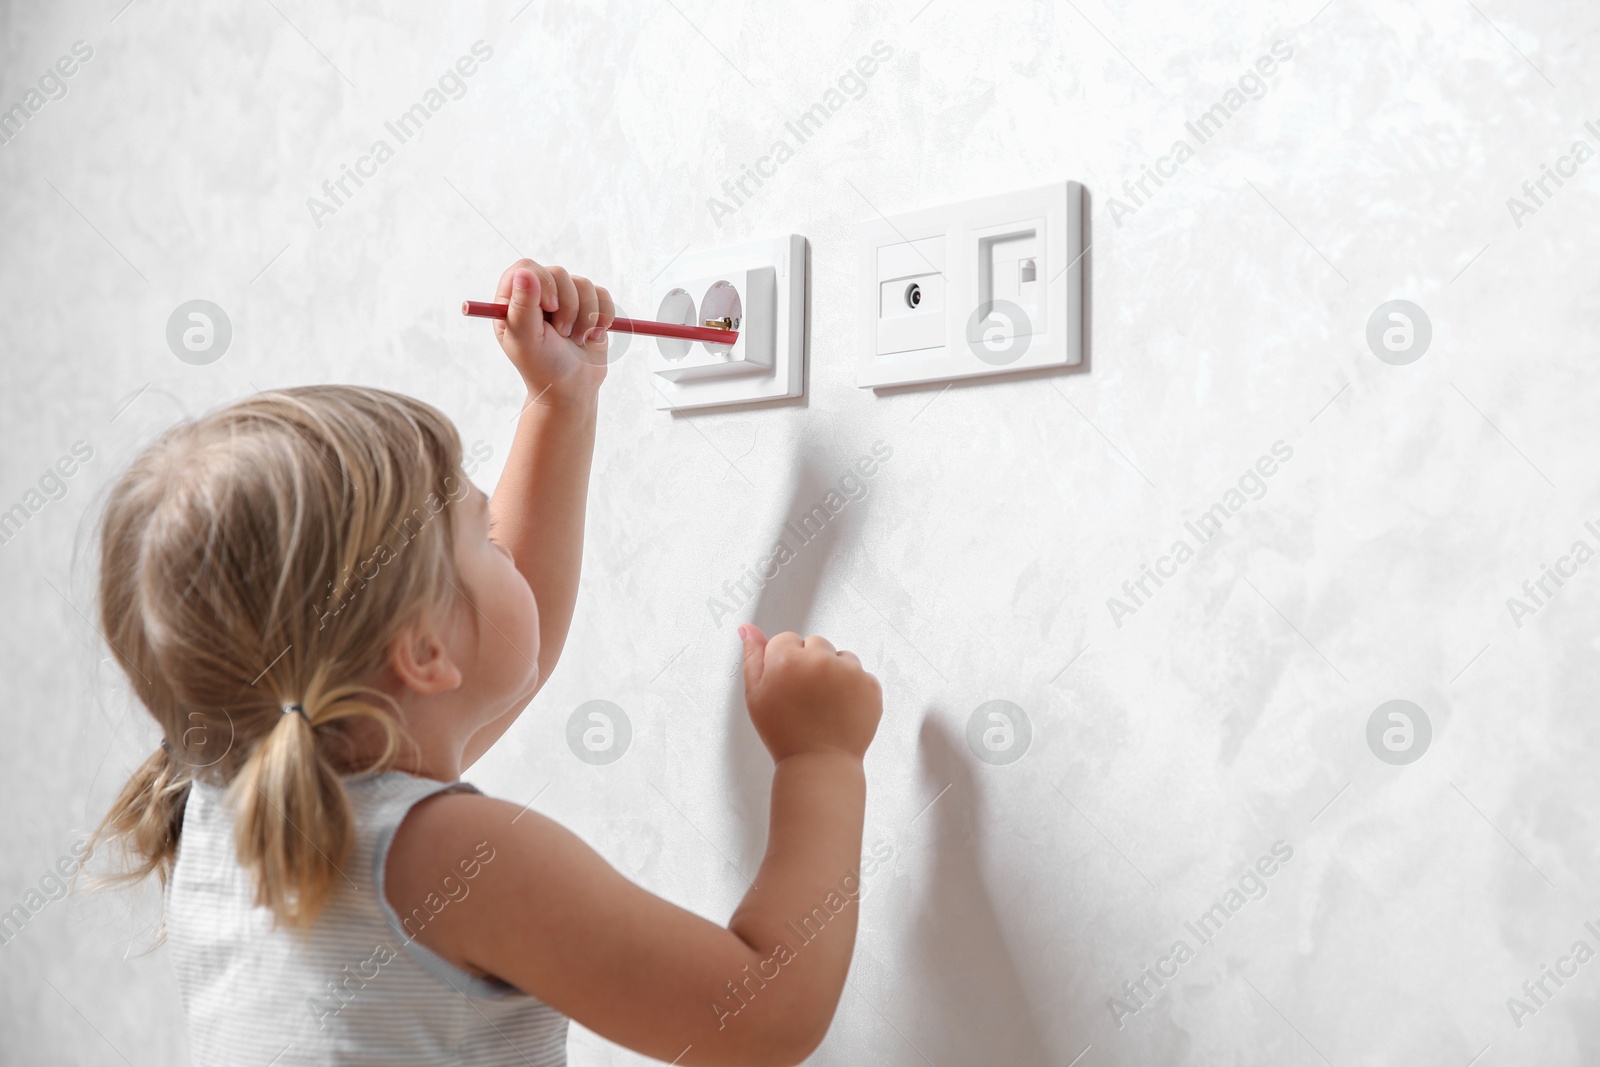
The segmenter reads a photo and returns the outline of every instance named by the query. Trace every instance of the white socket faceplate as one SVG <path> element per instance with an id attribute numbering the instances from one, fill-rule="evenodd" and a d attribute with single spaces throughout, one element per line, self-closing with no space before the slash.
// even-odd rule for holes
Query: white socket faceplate
<path id="1" fill-rule="evenodd" d="M 858 386 L 866 388 L 933 382 L 1082 362 L 1083 237 L 1081 184 L 1063 182 L 861 223 Z"/>
<path id="2" fill-rule="evenodd" d="M 731 346 L 656 337 L 648 347 L 651 372 L 672 382 L 713 379 L 747 373 L 770 372 L 773 366 L 774 342 L 775 269 L 768 265 L 731 273 L 728 277 L 706 277 L 682 281 L 657 301 L 655 319 L 703 327 L 711 317 L 731 322 L 738 339 Z"/>
<path id="3" fill-rule="evenodd" d="M 712 287 L 722 281 L 735 289 L 740 312 L 739 337 L 733 347 L 641 337 L 648 344 L 648 368 L 658 410 L 682 410 L 802 396 L 805 366 L 806 239 L 795 234 L 680 256 L 665 269 L 653 284 L 649 311 L 654 316 L 673 319 L 671 311 L 684 303 L 673 292 L 679 289 L 692 300 L 694 325 L 701 325 L 708 316 L 701 307 Z M 725 291 L 716 297 L 719 312 L 728 299 Z"/>

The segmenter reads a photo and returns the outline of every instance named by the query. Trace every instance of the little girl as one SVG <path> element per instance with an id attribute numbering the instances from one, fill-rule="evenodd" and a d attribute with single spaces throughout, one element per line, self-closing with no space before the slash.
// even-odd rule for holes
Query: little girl
<path id="1" fill-rule="evenodd" d="M 123 790 L 95 839 L 123 846 L 132 880 L 158 873 L 165 887 L 165 924 L 197 1066 L 564 1064 L 567 1018 L 647 1056 L 682 1064 L 796 1064 L 818 1046 L 832 1020 L 854 947 L 865 786 L 862 760 L 881 716 L 881 689 L 855 657 L 820 638 L 739 628 L 750 718 L 774 760 L 769 845 L 754 884 L 724 929 L 633 885 L 566 829 L 523 806 L 485 796 L 459 778 L 510 727 L 555 667 L 568 630 L 578 584 L 586 494 L 613 304 L 605 288 L 524 259 L 503 273 L 496 298 L 510 304 L 496 335 L 528 391 L 510 455 L 492 500 L 466 480 L 457 430 L 426 403 L 375 389 L 323 385 L 264 393 L 171 429 L 143 452 L 113 488 L 101 533 L 100 613 L 105 635 L 165 739 Z"/>

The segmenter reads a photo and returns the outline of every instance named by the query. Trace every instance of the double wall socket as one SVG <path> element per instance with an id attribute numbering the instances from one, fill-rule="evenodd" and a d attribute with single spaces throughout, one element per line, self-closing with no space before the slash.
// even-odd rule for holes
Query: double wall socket
<path id="1" fill-rule="evenodd" d="M 866 388 L 940 381 L 1082 362 L 1083 229 L 1081 184 L 1064 182 L 861 223 L 860 262 L 862 285 L 858 314 L 862 333 L 856 384 Z"/>
<path id="2" fill-rule="evenodd" d="M 736 343 L 729 345 L 661 338 L 648 339 L 648 362 L 658 410 L 676 410 L 797 397 L 803 394 L 805 361 L 806 241 L 802 235 L 791 235 L 680 256 L 662 271 L 651 292 L 651 309 L 656 320 L 698 326 L 713 322 L 738 332 Z"/>

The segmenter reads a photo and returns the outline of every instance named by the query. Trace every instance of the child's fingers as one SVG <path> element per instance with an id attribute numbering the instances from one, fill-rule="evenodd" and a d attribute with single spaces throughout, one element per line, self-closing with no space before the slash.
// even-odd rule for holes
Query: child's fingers
<path id="1" fill-rule="evenodd" d="M 540 277 L 542 284 L 541 306 L 546 313 L 552 313 L 557 310 L 560 296 L 555 276 L 551 268 L 529 261 L 530 266 Z"/>
<path id="2" fill-rule="evenodd" d="M 556 289 L 550 269 L 528 258 L 522 258 L 507 267 L 502 274 L 496 290 L 496 302 L 508 302 L 511 291 L 511 277 L 517 269 L 532 270 L 541 282 L 541 294 L 540 304 L 546 312 L 555 311 Z"/>
<path id="3" fill-rule="evenodd" d="M 523 258 L 514 262 L 505 269 L 500 277 L 496 287 L 495 298 L 496 302 L 508 302 L 512 289 L 512 276 L 520 269 L 534 270 L 539 266 L 531 259 Z"/>
<path id="4" fill-rule="evenodd" d="M 512 275 L 519 269 L 528 268 L 531 264 L 532 260 L 522 259 L 513 263 L 504 270 L 497 283 L 495 294 L 495 302 L 507 302 L 510 296 Z"/>
<path id="5" fill-rule="evenodd" d="M 820 650 L 827 654 L 836 654 L 837 650 L 829 641 L 819 635 L 811 635 L 804 639 L 802 645 L 807 650 Z"/>
<path id="6" fill-rule="evenodd" d="M 588 278 L 574 276 L 573 281 L 578 294 L 578 309 L 572 333 L 573 340 L 581 344 L 588 344 L 598 320 L 598 300 L 595 286 Z"/>
<path id="7" fill-rule="evenodd" d="M 518 267 L 512 273 L 508 304 L 507 327 L 519 331 L 525 329 L 529 323 L 542 323 L 542 315 L 538 305 L 543 287 L 536 273 L 529 269 Z"/>
<path id="8" fill-rule="evenodd" d="M 550 322 L 562 336 L 570 336 L 574 322 L 579 310 L 579 299 L 577 289 L 569 272 L 559 266 L 549 269 L 554 281 L 556 299 L 556 307 Z"/>
<path id="9" fill-rule="evenodd" d="M 496 301 L 513 305 L 519 304 L 518 290 L 513 286 L 520 273 L 529 284 L 520 302 L 523 314 L 529 309 L 542 309 L 549 323 L 563 336 L 570 337 L 582 344 L 604 341 L 593 331 L 608 331 L 615 319 L 615 305 L 609 292 L 584 278 L 573 276 L 563 267 L 547 267 L 525 257 L 510 265 L 502 274 L 496 289 Z M 495 323 L 497 335 L 503 337 L 507 327 L 524 316 L 508 311 L 508 318 Z"/>
<path id="10" fill-rule="evenodd" d="M 520 259 L 507 267 L 498 280 L 495 292 L 495 303 L 509 303 L 512 290 L 512 277 L 517 270 L 531 268 L 534 264 L 530 259 Z M 497 339 L 503 340 L 507 327 L 506 321 L 497 319 L 493 324 Z"/>
<path id="11" fill-rule="evenodd" d="M 743 645 L 743 673 L 747 693 L 753 692 L 758 685 L 764 671 L 764 663 L 767 638 L 760 628 L 752 624 L 744 624 L 739 627 L 738 634 Z"/>

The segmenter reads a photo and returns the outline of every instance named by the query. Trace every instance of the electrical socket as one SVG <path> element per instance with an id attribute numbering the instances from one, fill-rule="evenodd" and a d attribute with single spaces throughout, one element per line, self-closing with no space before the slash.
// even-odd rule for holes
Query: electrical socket
<path id="1" fill-rule="evenodd" d="M 730 346 L 655 337 L 649 346 L 648 364 L 658 410 L 678 410 L 803 396 L 806 349 L 805 317 L 807 241 L 802 235 L 793 234 L 724 248 L 681 255 L 661 269 L 651 292 L 658 320 L 703 327 L 708 319 L 737 323 L 738 340 Z"/>
<path id="2" fill-rule="evenodd" d="M 776 299 L 776 271 L 771 265 L 731 272 L 732 279 L 707 277 L 684 280 L 667 291 L 657 305 L 656 320 L 700 327 L 717 321 L 738 334 L 732 346 L 665 338 L 655 338 L 651 350 L 651 370 L 668 381 L 681 382 L 771 371 L 774 357 L 774 315 Z"/>

